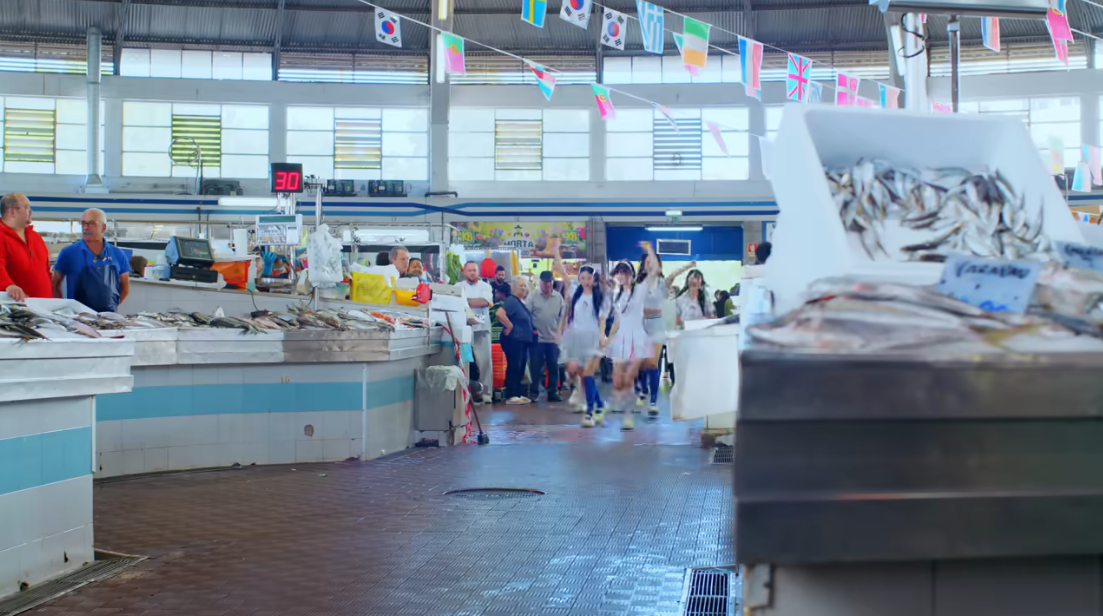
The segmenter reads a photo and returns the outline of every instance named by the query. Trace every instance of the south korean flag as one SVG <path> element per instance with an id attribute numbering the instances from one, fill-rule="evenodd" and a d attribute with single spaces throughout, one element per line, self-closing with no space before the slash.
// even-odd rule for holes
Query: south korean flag
<path id="1" fill-rule="evenodd" d="M 627 17 L 622 13 L 609 9 L 605 9 L 601 34 L 601 40 L 604 45 L 620 50 L 624 49 L 626 34 Z"/>
<path id="2" fill-rule="evenodd" d="M 402 41 L 399 15 L 389 11 L 377 9 L 375 16 L 376 22 L 376 36 L 378 41 L 390 45 L 397 47 L 402 47 Z"/>
<path id="3" fill-rule="evenodd" d="M 561 19 L 582 28 L 587 28 L 593 5 L 592 0 L 563 0 L 560 15 Z"/>

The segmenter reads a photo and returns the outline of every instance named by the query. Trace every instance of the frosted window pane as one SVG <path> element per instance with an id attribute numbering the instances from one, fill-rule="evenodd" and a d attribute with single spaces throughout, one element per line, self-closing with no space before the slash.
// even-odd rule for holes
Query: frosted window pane
<path id="1" fill-rule="evenodd" d="M 124 176 L 159 177 L 170 177 L 171 171 L 171 165 L 166 146 L 164 153 L 138 153 L 124 152 L 122 158 Z"/>
<path id="2" fill-rule="evenodd" d="M 1066 148 L 1079 147 L 1081 140 L 1080 124 L 1075 123 L 1031 124 L 1030 131 L 1036 144 L 1040 147 L 1048 148 L 1048 138 L 1053 137 L 1060 137 Z M 1074 167 L 1080 156 L 1065 160 L 1066 166 Z"/>
<path id="3" fill-rule="evenodd" d="M 771 106 L 765 108 L 765 115 L 766 129 L 770 131 L 775 131 L 779 128 L 784 108 L 781 106 Z"/>
<path id="4" fill-rule="evenodd" d="M 260 154 L 267 155 L 269 146 L 268 132 L 261 130 L 224 129 L 222 133 L 222 142 L 221 146 L 223 154 Z"/>
<path id="5" fill-rule="evenodd" d="M 586 133 L 551 133 L 543 135 L 543 156 L 548 157 L 589 157 L 590 134 Z"/>
<path id="6" fill-rule="evenodd" d="M 53 110 L 56 106 L 54 98 L 35 98 L 9 97 L 5 99 L 5 108 L 14 109 L 43 110 Z"/>
<path id="7" fill-rule="evenodd" d="M 268 159 L 267 155 L 257 156 L 250 156 L 230 154 L 226 154 L 224 148 L 221 160 L 222 177 L 231 178 L 256 178 L 260 179 L 267 178 L 269 173 Z"/>
<path id="8" fill-rule="evenodd" d="M 123 48 L 121 56 L 120 76 L 143 77 L 150 77 L 150 49 L 145 49 Z"/>
<path id="9" fill-rule="evenodd" d="M 174 103 L 172 109 L 173 114 L 187 115 L 214 116 L 221 116 L 221 106 L 216 104 L 212 105 L 206 104 L 194 104 Z"/>
<path id="10" fill-rule="evenodd" d="M 670 111 L 670 115 L 676 119 L 682 119 L 701 118 L 701 109 L 677 108 L 673 108 L 668 111 Z M 662 119 L 666 117 L 657 109 L 652 111 L 653 119 Z"/>
<path id="11" fill-rule="evenodd" d="M 543 129 L 544 133 L 553 132 L 580 132 L 584 133 L 589 131 L 590 109 L 545 109 L 543 119 Z"/>
<path id="12" fill-rule="evenodd" d="M 481 132 L 494 132 L 494 109 L 466 108 L 451 108 L 449 114 L 449 122 L 450 130 Z"/>
<path id="13" fill-rule="evenodd" d="M 74 124 L 87 125 L 87 104 L 85 100 L 75 99 L 57 99 L 56 104 L 56 122 L 60 124 Z"/>
<path id="14" fill-rule="evenodd" d="M 695 181 L 701 179 L 701 170 L 686 170 L 660 169 L 654 171 L 654 180 L 659 181 Z"/>
<path id="15" fill-rule="evenodd" d="M 749 133 L 722 131 L 721 133 L 730 155 L 737 156 L 747 156 L 749 153 Z M 720 157 L 725 155 L 710 132 L 707 131 L 702 134 L 702 156 L 715 156 Z"/>
<path id="16" fill-rule="evenodd" d="M 401 131 L 424 132 L 428 130 L 428 109 L 383 109 L 382 114 L 382 126 L 384 131 Z"/>
<path id="17" fill-rule="evenodd" d="M 381 170 L 377 169 L 335 169 L 335 179 L 371 180 L 375 180 L 382 179 Z"/>
<path id="18" fill-rule="evenodd" d="M 184 50 L 182 53 L 182 78 L 207 79 L 211 79 L 212 75 L 212 52 L 200 50 Z"/>
<path id="19" fill-rule="evenodd" d="M 632 57 L 608 57 L 604 59 L 604 84 L 628 84 L 632 83 Z"/>
<path id="20" fill-rule="evenodd" d="M 382 139 L 382 153 L 384 157 L 391 156 L 408 156 L 423 157 L 428 156 L 427 133 L 384 133 Z"/>
<path id="21" fill-rule="evenodd" d="M 324 179 L 332 178 L 334 170 L 333 167 L 333 157 L 311 156 L 289 156 L 287 158 L 287 162 L 292 163 L 303 163 L 303 175 L 314 175 Z"/>
<path id="22" fill-rule="evenodd" d="M 1030 117 L 1032 122 L 1063 121 L 1080 121 L 1079 98 L 1041 98 L 1030 100 Z"/>
<path id="23" fill-rule="evenodd" d="M 67 175 L 87 175 L 87 155 L 82 149 L 81 151 L 59 151 L 55 153 L 55 173 Z"/>
<path id="24" fill-rule="evenodd" d="M 267 129 L 269 125 L 269 108 L 265 106 L 222 105 L 222 128 L 250 129 Z"/>
<path id="25" fill-rule="evenodd" d="M 334 152 L 334 133 L 330 131 L 288 131 L 286 148 L 288 154 L 305 155 L 323 155 L 332 156 Z"/>
<path id="26" fill-rule="evenodd" d="M 630 157 L 651 156 L 652 152 L 653 142 L 651 133 L 618 133 L 616 134 L 606 134 L 606 151 L 608 157 Z"/>
<path id="27" fill-rule="evenodd" d="M 979 101 L 978 106 L 980 112 L 993 113 L 1016 111 L 1024 111 L 1029 109 L 1029 104 L 1027 100 L 1019 99 L 1011 100 L 999 100 Z"/>
<path id="28" fill-rule="evenodd" d="M 497 170 L 495 179 L 498 181 L 540 181 L 542 178 L 542 172 L 539 170 Z"/>
<path id="29" fill-rule="evenodd" d="M 156 127 L 123 127 L 123 152 L 148 152 L 167 153 L 171 143 L 171 129 Z"/>
<path id="30" fill-rule="evenodd" d="M 449 134 L 449 158 L 484 157 L 493 157 L 495 153 L 495 138 L 493 133 L 471 133 L 455 132 Z"/>
<path id="31" fill-rule="evenodd" d="M 606 121 L 606 131 L 611 132 L 634 131 L 642 131 L 651 132 L 653 125 L 653 113 L 651 108 L 643 109 L 618 109 L 615 120 Z"/>
<path id="32" fill-rule="evenodd" d="M 182 55 L 181 50 L 151 49 L 150 52 L 150 64 L 149 73 L 151 77 L 176 78 L 180 78 L 182 71 Z"/>
<path id="33" fill-rule="evenodd" d="M 242 54 L 239 52 L 214 52 L 213 57 L 213 70 L 212 75 L 214 79 L 233 80 L 242 80 Z"/>
<path id="34" fill-rule="evenodd" d="M 722 55 L 722 81 L 725 83 L 741 83 L 742 76 L 740 62 L 740 57 L 728 54 Z"/>
<path id="35" fill-rule="evenodd" d="M 449 167 L 449 177 L 451 182 L 464 181 L 494 181 L 494 158 L 451 158 L 448 163 Z"/>
<path id="36" fill-rule="evenodd" d="M 334 130 L 334 109 L 329 107 L 303 107 L 293 106 L 287 108 L 287 129 L 292 130 L 323 130 L 330 131 Z"/>
<path id="37" fill-rule="evenodd" d="M 55 147 L 59 150 L 79 150 L 84 151 L 87 147 L 87 130 L 86 125 L 59 124 L 56 126 L 55 141 Z"/>
<path id="38" fill-rule="evenodd" d="M 272 80 L 272 56 L 268 53 L 243 53 L 243 62 L 242 79 L 249 80 L 268 81 Z"/>
<path id="39" fill-rule="evenodd" d="M 741 108 L 704 108 L 702 111 L 702 120 L 715 122 L 724 126 L 725 129 L 749 130 L 749 114 L 747 108 L 743 107 Z"/>
<path id="40" fill-rule="evenodd" d="M 736 158 L 713 159 L 707 158 L 703 160 L 702 171 L 702 180 L 745 180 L 749 178 L 749 159 L 745 158 Z"/>
<path id="41" fill-rule="evenodd" d="M 428 167 L 427 158 L 410 158 L 384 157 L 382 165 L 382 174 L 385 179 L 408 180 L 424 180 L 428 179 L 427 168 Z"/>
<path id="42" fill-rule="evenodd" d="M 188 178 L 193 179 L 197 176 L 197 172 L 196 168 L 185 165 L 173 165 L 171 172 L 171 177 L 180 178 Z M 205 166 L 203 170 L 203 175 L 205 179 L 210 178 L 216 178 L 220 177 L 220 167 Z"/>
<path id="43" fill-rule="evenodd" d="M 653 162 L 651 158 L 611 158 L 606 160 L 606 178 L 611 181 L 649 181 L 653 179 Z"/>
<path id="44" fill-rule="evenodd" d="M 723 78 L 722 72 L 723 61 L 723 57 L 718 55 L 712 55 L 708 58 L 705 69 L 699 69 L 699 75 L 692 77 L 692 83 L 720 83 Z"/>
<path id="45" fill-rule="evenodd" d="M 377 108 L 343 108 L 339 107 L 334 109 L 334 117 L 342 119 L 378 119 L 382 118 L 382 110 Z"/>
<path id="46" fill-rule="evenodd" d="M 662 68 L 662 83 L 690 83 L 691 79 L 691 74 L 687 71 L 680 55 L 676 56 L 665 56 L 661 58 Z"/>
<path id="47" fill-rule="evenodd" d="M 156 126 L 171 127 L 172 104 L 167 103 L 154 103 L 123 101 L 123 126 Z"/>
<path id="48" fill-rule="evenodd" d="M 19 162 L 9 161 L 5 163 L 4 171 L 10 173 L 48 174 L 54 174 L 55 167 L 53 163 Z"/>
<path id="49" fill-rule="evenodd" d="M 538 120 L 542 119 L 542 109 L 495 109 L 496 113 L 495 118 L 503 120 L 517 120 L 521 119 L 534 120 Z"/>
<path id="50" fill-rule="evenodd" d="M 633 57 L 633 68 L 632 83 L 639 84 L 657 84 L 662 83 L 662 61 L 661 57 Z"/>
<path id="51" fill-rule="evenodd" d="M 568 159 L 545 159 L 543 162 L 543 179 L 547 181 L 589 181 L 589 174 L 590 158 L 570 158 Z"/>

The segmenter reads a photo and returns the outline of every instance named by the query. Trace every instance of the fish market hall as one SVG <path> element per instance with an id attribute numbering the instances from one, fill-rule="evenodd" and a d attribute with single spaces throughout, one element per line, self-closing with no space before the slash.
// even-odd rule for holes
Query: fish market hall
<path id="1" fill-rule="evenodd" d="M 1090 0 L 973 4 L 921 0 L 752 2 L 418 2 L 394 0 L 121 0 L 5 0 L 0 22 L 0 616 L 525 616 L 1099 616 L 1103 614 L 1100 371 L 1103 367 L 1103 131 L 1097 47 L 1103 9 Z"/>

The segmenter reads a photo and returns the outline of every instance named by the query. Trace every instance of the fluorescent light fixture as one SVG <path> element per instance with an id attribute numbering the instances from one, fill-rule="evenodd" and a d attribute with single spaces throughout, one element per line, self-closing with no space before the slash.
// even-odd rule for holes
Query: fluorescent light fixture
<path id="1" fill-rule="evenodd" d="M 678 210 L 668 210 L 665 212 L 665 216 L 670 217 L 682 216 L 682 211 Z"/>
<path id="2" fill-rule="evenodd" d="M 703 226 L 650 226 L 645 229 L 650 232 L 698 232 L 703 230 Z"/>
<path id="3" fill-rule="evenodd" d="M 252 197 L 230 196 L 225 196 L 218 199 L 218 205 L 225 207 L 238 207 L 261 208 L 273 209 L 277 207 L 277 197 Z"/>

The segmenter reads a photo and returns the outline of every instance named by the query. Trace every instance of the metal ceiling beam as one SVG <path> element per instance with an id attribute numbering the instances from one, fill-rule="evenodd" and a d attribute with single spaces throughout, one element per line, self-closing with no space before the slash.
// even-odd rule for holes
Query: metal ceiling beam
<path id="1" fill-rule="evenodd" d="M 132 0 L 121 0 L 117 13 L 117 17 L 115 35 L 115 40 L 113 50 L 113 75 L 120 75 L 121 60 L 122 50 L 124 45 L 128 15 Z"/>
<path id="2" fill-rule="evenodd" d="M 284 20 L 286 11 L 285 0 L 278 0 L 275 30 L 275 38 L 272 51 L 272 80 L 279 80 L 280 58 L 282 43 L 282 37 L 284 29 Z"/>

